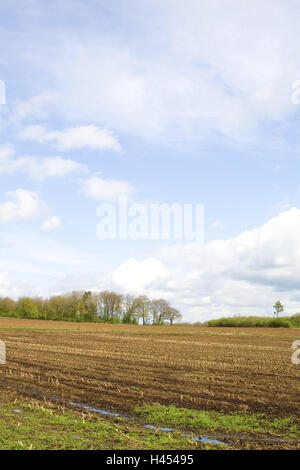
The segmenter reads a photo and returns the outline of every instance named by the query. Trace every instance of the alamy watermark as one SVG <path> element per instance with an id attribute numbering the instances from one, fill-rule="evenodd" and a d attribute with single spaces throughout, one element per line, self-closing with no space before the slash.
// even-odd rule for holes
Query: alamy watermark
<path id="1" fill-rule="evenodd" d="M 300 340 L 297 340 L 292 343 L 292 349 L 294 349 L 295 350 L 292 355 L 292 363 L 295 365 L 299 365 L 300 363 Z"/>
<path id="2" fill-rule="evenodd" d="M 99 239 L 104 240 L 110 239 L 111 240 L 178 240 L 195 241 L 199 243 L 204 243 L 204 208 L 203 204 L 169 204 L 147 203 L 133 203 L 129 204 L 126 197 L 120 197 L 116 204 L 109 203 L 99 205 L 96 214 L 102 219 L 98 222 L 96 231 Z"/>
<path id="3" fill-rule="evenodd" d="M 6 364 L 6 347 L 4 342 L 2 341 L 0 341 L 0 364 Z"/>
<path id="4" fill-rule="evenodd" d="M 6 103 L 6 86 L 4 82 L 5 81 L 0 80 L 0 105 L 5 105 Z"/>

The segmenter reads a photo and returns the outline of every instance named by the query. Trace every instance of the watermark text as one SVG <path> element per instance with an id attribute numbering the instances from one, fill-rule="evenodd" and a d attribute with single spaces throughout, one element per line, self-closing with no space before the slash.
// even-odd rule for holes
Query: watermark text
<path id="1" fill-rule="evenodd" d="M 113 240 L 179 240 L 196 241 L 200 243 L 204 243 L 204 208 L 203 204 L 176 204 L 138 203 L 128 204 L 127 197 L 121 197 L 117 204 L 101 204 L 97 209 L 97 216 L 101 218 L 97 226 L 97 237 L 102 240 L 108 239 Z"/>
<path id="2" fill-rule="evenodd" d="M 292 355 L 292 363 L 295 365 L 299 365 L 300 363 L 300 340 L 297 340 L 292 343 L 292 349 L 294 349 L 295 350 L 293 354 Z"/>
<path id="3" fill-rule="evenodd" d="M 0 341 L 0 364 L 6 364 L 6 347 L 4 342 L 2 341 Z"/>
<path id="4" fill-rule="evenodd" d="M 6 87 L 4 81 L 0 80 L 0 105 L 5 105 L 6 103 Z"/>

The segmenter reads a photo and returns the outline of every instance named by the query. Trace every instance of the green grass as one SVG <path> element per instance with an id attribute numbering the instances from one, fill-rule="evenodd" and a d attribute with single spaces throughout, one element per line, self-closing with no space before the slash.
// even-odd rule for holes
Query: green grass
<path id="1" fill-rule="evenodd" d="M 222 318 L 214 320 L 210 320 L 206 322 L 205 326 L 214 327 L 253 327 L 257 328 L 261 327 L 268 328 L 300 328 L 300 314 L 288 317 L 260 317 L 254 316 L 244 317 L 240 316 L 236 317 Z"/>
<path id="2" fill-rule="evenodd" d="M 138 449 L 179 449 L 214 448 L 203 444 L 197 444 L 180 432 L 165 433 L 152 431 L 132 423 L 123 422 L 117 419 L 110 422 L 97 416 L 73 411 L 61 411 L 36 404 L 32 405 L 20 402 L 1 404 L 0 409 L 0 450 L 79 450 Z"/>
<path id="3" fill-rule="evenodd" d="M 300 420 L 294 416 L 279 418 L 281 417 L 271 417 L 264 414 L 249 414 L 225 413 L 210 411 L 185 409 L 172 406 L 154 406 L 138 407 L 133 411 L 144 421 L 159 426 L 166 426 L 175 427 L 179 429 L 191 430 L 200 432 L 204 430 L 216 431 L 251 432 L 262 434 L 271 433 L 293 438 L 300 437 Z"/>
<path id="4" fill-rule="evenodd" d="M 121 418 L 104 418 L 96 414 L 92 413 L 66 409 L 50 403 L 46 405 L 36 400 L 26 403 L 19 401 L 0 404 L 0 450 L 96 450 L 147 449 L 151 450 L 220 449 L 225 446 L 194 442 L 190 435 L 217 435 L 222 432 L 230 437 L 230 433 L 235 432 L 245 433 L 249 437 L 255 432 L 257 436 L 275 435 L 286 439 L 299 437 L 299 421 L 295 417 L 277 418 L 271 418 L 262 414 L 244 415 L 185 409 L 172 406 L 148 406 L 135 409 L 136 420 L 126 421 Z M 145 423 L 166 427 L 171 427 L 177 430 L 172 432 L 153 431 L 142 427 Z M 242 447 L 252 446 L 246 440 Z M 188 432 L 189 436 L 184 436 L 184 431 Z M 236 448 L 233 442 L 231 448 Z"/>

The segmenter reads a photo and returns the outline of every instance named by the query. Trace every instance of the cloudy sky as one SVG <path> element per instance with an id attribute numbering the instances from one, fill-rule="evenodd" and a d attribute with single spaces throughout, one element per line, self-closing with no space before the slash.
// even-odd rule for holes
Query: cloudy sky
<path id="1" fill-rule="evenodd" d="M 0 296 L 47 295 L 78 289 L 113 289 L 119 291 L 165 298 L 182 311 L 185 320 L 194 321 L 234 314 L 271 314 L 274 301 L 281 299 L 288 313 L 300 312 L 300 103 L 300 0 L 254 0 L 246 2 L 235 0 L 63 0 L 27 0 L 26 7 L 19 0 L 1 0 L 0 23 L 0 80 L 6 85 L 6 103 L 0 106 Z M 102 240 L 96 234 L 98 204 L 117 202 L 121 196 L 134 203 L 149 201 L 171 204 L 205 204 L 205 243 L 176 241 Z"/>

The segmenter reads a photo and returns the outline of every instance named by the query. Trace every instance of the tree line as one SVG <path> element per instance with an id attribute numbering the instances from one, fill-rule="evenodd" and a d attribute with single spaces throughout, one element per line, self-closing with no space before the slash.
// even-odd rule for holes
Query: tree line
<path id="1" fill-rule="evenodd" d="M 170 303 L 163 299 L 151 300 L 145 295 L 134 297 L 130 295 L 123 295 L 107 290 L 102 292 L 80 291 L 49 297 L 45 299 L 40 297 L 22 297 L 17 300 L 6 297 L 0 297 L 0 316 L 6 317 L 83 322 L 119 323 L 130 324 L 143 324 L 164 325 L 166 322 L 172 326 L 173 322 L 182 318 L 181 313 L 170 305 Z"/>
<path id="2" fill-rule="evenodd" d="M 246 317 L 238 316 L 227 318 L 221 318 L 214 320 L 210 320 L 202 324 L 203 326 L 214 327 L 251 327 L 256 328 L 260 327 L 269 328 L 300 328 L 300 314 L 298 314 L 288 317 L 275 318 L 269 317 L 260 317 L 252 316 Z"/>

